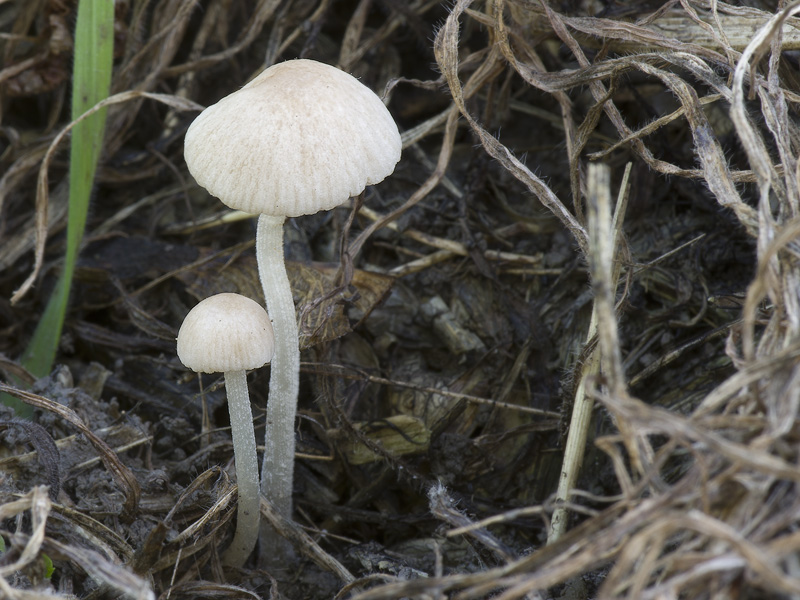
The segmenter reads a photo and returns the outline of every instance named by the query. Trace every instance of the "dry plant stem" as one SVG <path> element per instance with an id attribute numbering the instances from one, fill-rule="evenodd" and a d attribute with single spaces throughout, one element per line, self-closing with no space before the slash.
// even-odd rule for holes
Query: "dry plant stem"
<path id="1" fill-rule="evenodd" d="M 572 234 L 584 253 L 587 253 L 587 234 L 582 225 L 546 184 L 483 127 L 479 123 L 467 109 L 466 101 L 474 92 L 476 86 L 484 81 L 484 77 L 490 77 L 500 56 L 500 49 L 490 56 L 486 63 L 471 76 L 466 85 L 462 86 L 458 73 L 459 61 L 459 51 L 458 38 L 460 29 L 458 19 L 465 9 L 471 4 L 472 0 L 457 0 L 443 27 L 438 32 L 434 42 L 434 52 L 437 62 L 448 85 L 450 92 L 459 111 L 479 138 L 485 150 L 516 178 L 526 185 L 542 204 L 556 216 Z"/>
<path id="2" fill-rule="evenodd" d="M 566 505 L 576 484 L 585 453 L 585 448 L 593 410 L 593 401 L 590 395 L 586 393 L 586 381 L 598 372 L 599 358 L 595 348 L 581 367 L 580 382 L 576 389 L 573 407 L 556 497 L 557 505 L 553 513 L 547 543 L 555 542 L 567 531 L 569 512 Z M 597 308 L 596 303 L 593 308 L 587 335 L 587 345 L 597 334 Z"/>
<path id="3" fill-rule="evenodd" d="M 58 145 L 77 124 L 106 107 L 140 98 L 146 98 L 158 101 L 180 110 L 202 110 L 201 106 L 188 100 L 170 95 L 131 91 L 113 95 L 99 102 L 59 132 L 51 142 L 43 159 L 38 174 L 36 188 L 36 227 L 35 231 L 34 264 L 33 271 L 22 285 L 15 291 L 11 300 L 12 304 L 16 303 L 28 292 L 39 275 L 44 262 L 44 254 L 48 228 L 49 177 L 48 170 L 57 150 Z"/>
<path id="4" fill-rule="evenodd" d="M 403 235 L 408 238 L 421 243 L 447 252 L 451 255 L 468 256 L 470 251 L 464 244 L 447 239 L 438 237 L 413 229 L 402 230 L 396 221 L 387 221 L 385 216 L 367 207 L 362 206 L 359 210 L 359 214 L 366 217 L 374 222 L 383 221 L 386 227 Z M 487 250 L 482 253 L 489 260 L 493 260 L 541 266 L 543 261 L 541 256 L 532 256 L 494 250 Z"/>
<path id="5" fill-rule="evenodd" d="M 312 561 L 318 566 L 337 577 L 346 584 L 356 581 L 355 577 L 335 558 L 326 552 L 313 537 L 297 524 L 278 513 L 272 505 L 262 500 L 260 508 L 265 520 L 286 540 L 290 540 L 300 553 Z"/>
<path id="6" fill-rule="evenodd" d="M 494 399 L 480 397 L 446 389 L 418 385 L 410 382 L 378 377 L 353 367 L 328 363 L 303 362 L 304 367 L 312 368 L 318 374 L 334 375 L 341 378 L 369 382 L 384 386 L 392 386 L 457 400 L 464 400 L 468 402 L 545 417 L 558 418 L 560 413 L 522 406 Z"/>
<path id="7" fill-rule="evenodd" d="M 238 490 L 237 526 L 233 541 L 223 555 L 223 563 L 228 566 L 241 567 L 254 549 L 258 536 L 258 529 L 260 513 L 259 502 L 258 465 L 254 430 L 245 370 L 237 370 L 224 373 L 226 391 L 228 399 Z"/>
<path id="8" fill-rule="evenodd" d="M 422 200 L 442 181 L 446 174 L 447 167 L 451 158 L 456 134 L 458 127 L 458 111 L 450 110 L 447 117 L 443 141 L 434 171 L 410 197 L 399 207 L 375 221 L 363 230 L 349 246 L 349 252 L 352 257 L 356 257 L 366 241 L 374 232 L 399 218 L 403 214 Z"/>
<path id="9" fill-rule="evenodd" d="M 744 312 L 744 325 L 742 335 L 742 351 L 744 359 L 752 362 L 764 349 L 764 345 L 773 337 L 765 333 L 758 345 L 755 340 L 755 308 L 761 300 L 761 294 L 782 298 L 789 307 L 796 303 L 796 285 L 787 285 L 788 296 L 775 289 L 770 293 L 766 288 L 766 281 L 777 282 L 789 276 L 789 271 L 783 271 L 788 265 L 781 266 L 777 256 L 771 250 L 779 223 L 789 217 L 796 217 L 796 185 L 792 182 L 789 188 L 774 166 L 766 143 L 750 118 L 746 108 L 744 91 L 745 83 L 749 79 L 751 96 L 758 95 L 761 102 L 762 112 L 774 132 L 785 129 L 787 120 L 785 116 L 777 124 L 776 105 L 782 105 L 782 93 L 775 89 L 766 90 L 756 68 L 769 47 L 769 43 L 786 19 L 800 11 L 800 5 L 793 3 L 771 18 L 768 24 L 761 29 L 744 51 L 735 69 L 732 88 L 731 117 L 757 179 L 759 195 L 759 230 L 758 235 L 759 277 L 751 284 Z M 774 194 L 787 214 L 776 217 L 773 213 Z M 788 174 L 795 172 L 791 165 L 794 160 L 781 151 L 784 166 L 789 162 Z M 789 145 L 777 134 L 773 133 L 779 149 Z M 786 114 L 785 107 L 780 112 Z"/>
<path id="10" fill-rule="evenodd" d="M 265 449 L 262 465 L 261 492 L 285 518 L 292 519 L 292 488 L 295 446 L 294 427 L 299 386 L 300 353 L 295 308 L 288 276 L 285 268 L 283 246 L 283 225 L 286 218 L 261 215 L 258 222 L 256 244 L 259 276 L 263 287 L 268 312 L 271 318 L 275 335 L 275 353 L 271 365 L 270 389 L 266 415 Z"/>
<path id="11" fill-rule="evenodd" d="M 577 387 L 556 497 L 557 507 L 554 511 L 548 536 L 548 543 L 553 543 L 567 531 L 568 517 L 567 503 L 576 484 L 584 456 L 593 409 L 593 401 L 585 386 L 590 377 L 598 372 L 600 365 L 600 353 L 595 349 L 588 357 L 581 370 L 579 383 Z M 591 164 L 589 168 L 589 177 L 587 182 L 591 204 L 599 204 L 610 205 L 609 173 L 605 165 Z M 627 199 L 626 190 L 631 168 L 629 163 L 625 173 L 610 234 L 610 239 L 616 239 L 622 220 Z M 600 320 L 607 320 L 608 316 L 599 312 L 600 308 L 596 299 L 595 301 L 587 334 L 587 343 L 599 333 L 598 324 Z M 612 256 L 615 245 L 612 240 L 598 240 L 590 237 L 590 258 L 600 251 L 601 242 L 611 246 Z M 613 292 L 620 271 L 617 267 L 605 280 Z M 592 271 L 593 282 L 597 286 L 596 272 Z"/>
<path id="12" fill-rule="evenodd" d="M 591 246 L 590 265 L 598 326 L 598 341 L 602 367 L 610 393 L 618 397 L 626 394 L 623 369 L 616 323 L 615 304 L 615 292 L 619 272 L 614 266 L 618 228 L 621 224 L 619 207 L 613 219 L 611 215 L 610 180 L 610 170 L 606 165 L 592 164 L 589 168 L 589 218 Z"/>

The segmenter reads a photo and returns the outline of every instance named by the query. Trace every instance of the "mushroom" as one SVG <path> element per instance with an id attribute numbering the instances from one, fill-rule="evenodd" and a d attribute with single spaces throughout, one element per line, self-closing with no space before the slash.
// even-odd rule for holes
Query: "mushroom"
<path id="1" fill-rule="evenodd" d="M 269 318 L 263 307 L 252 299 L 233 293 L 221 293 L 205 299 L 196 305 L 186 316 L 180 328 L 177 339 L 177 354 L 182 363 L 188 368 L 198 372 L 210 373 L 223 372 L 224 376 L 230 417 L 238 491 L 237 525 L 233 541 L 223 555 L 224 564 L 240 568 L 254 548 L 258 538 L 260 511 L 258 467 L 254 430 L 245 370 L 258 368 L 271 361 L 274 346 L 273 329 Z"/>
<path id="2" fill-rule="evenodd" d="M 185 137 L 184 154 L 189 170 L 199 184 L 229 207 L 259 215 L 256 246 L 259 274 L 276 337 L 276 350 L 271 370 L 261 491 L 283 516 L 291 519 L 295 439 L 294 424 L 299 384 L 299 348 L 295 307 L 284 263 L 283 228 L 285 219 L 331 209 L 391 174 L 401 155 L 401 139 L 394 120 L 378 96 L 352 76 L 332 66 L 303 58 L 272 65 L 248 84 L 203 111 L 190 126 Z"/>

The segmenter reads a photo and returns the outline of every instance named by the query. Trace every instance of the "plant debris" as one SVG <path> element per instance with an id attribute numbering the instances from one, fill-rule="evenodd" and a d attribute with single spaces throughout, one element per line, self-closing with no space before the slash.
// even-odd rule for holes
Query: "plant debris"
<path id="1" fill-rule="evenodd" d="M 68 210 L 66 138 L 75 3 L 52 0 L 0 3 L 3 55 L 0 142 L 0 390 L 35 408 L 32 423 L 0 405 L 0 596 L 7 598 L 534 598 L 786 598 L 800 594 L 800 492 L 800 296 L 798 145 L 800 4 L 756 1 L 743 6 L 708 0 L 633 3 L 514 0 L 390 1 L 223 0 L 115 1 L 115 60 L 104 147 L 56 369 L 37 381 L 19 362 L 58 276 Z M 383 96 L 403 135 L 403 156 L 393 175 L 346 206 L 286 223 L 286 248 L 303 348 L 293 522 L 283 518 L 262 498 L 261 515 L 297 551 L 292 563 L 262 569 L 254 555 L 242 570 L 223 568 L 220 558 L 235 530 L 236 480 L 222 377 L 188 373 L 175 356 L 175 335 L 189 308 L 211 294 L 232 290 L 262 301 L 255 266 L 252 217 L 228 210 L 194 183 L 182 158 L 182 137 L 198 111 L 243 85 L 269 64 L 302 56 L 337 65 Z M 262 369 L 249 374 L 257 440 L 262 439 L 269 373 Z"/>

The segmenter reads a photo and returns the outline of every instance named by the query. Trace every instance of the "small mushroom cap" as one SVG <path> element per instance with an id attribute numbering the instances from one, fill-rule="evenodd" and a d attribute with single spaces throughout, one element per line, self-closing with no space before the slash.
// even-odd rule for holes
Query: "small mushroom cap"
<path id="1" fill-rule="evenodd" d="M 365 187 L 379 182 L 392 173 L 401 156 L 401 137 L 391 114 L 375 93 L 352 76 L 332 66 L 306 59 L 297 59 L 271 66 L 242 88 L 204 110 L 189 127 L 185 137 L 184 154 L 189 170 L 199 184 L 230 207 L 250 213 L 292 217 L 330 209 L 361 193 Z"/>
<path id="2" fill-rule="evenodd" d="M 253 369 L 263 366 L 272 359 L 274 348 L 274 337 L 272 325 L 265 309 L 252 299 L 233 293 L 221 293 L 202 300 L 186 316 L 180 328 L 177 339 L 177 355 L 186 367 L 195 371 L 209 373 Z"/>

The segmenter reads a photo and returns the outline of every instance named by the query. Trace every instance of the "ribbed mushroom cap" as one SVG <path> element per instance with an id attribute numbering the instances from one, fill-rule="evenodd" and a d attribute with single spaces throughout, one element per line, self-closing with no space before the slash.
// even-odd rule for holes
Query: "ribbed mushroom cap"
<path id="1" fill-rule="evenodd" d="M 273 327 L 265 309 L 252 299 L 233 293 L 222 293 L 202 300 L 186 316 L 180 328 L 177 339 L 177 354 L 182 363 L 188 368 L 198 372 L 210 373 L 254 369 L 262 366 L 272 360 L 274 345 Z"/>
<path id="2" fill-rule="evenodd" d="M 230 207 L 251 213 L 278 216 L 298 216 L 330 209 L 361 193 L 367 185 L 378 183 L 392 173 L 401 155 L 401 139 L 393 118 L 378 96 L 352 76 L 332 66 L 306 59 L 297 59 L 273 65 L 245 86 L 204 110 L 189 127 L 185 137 L 184 154 L 189 170 L 199 184 Z"/>

